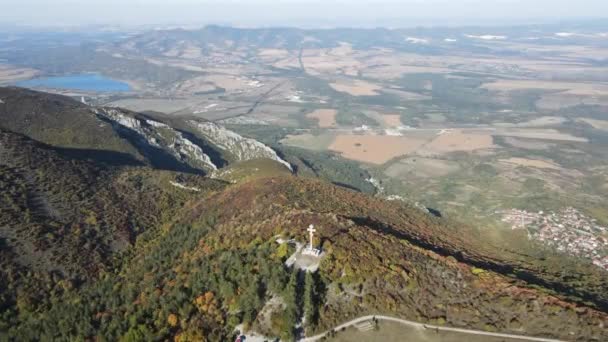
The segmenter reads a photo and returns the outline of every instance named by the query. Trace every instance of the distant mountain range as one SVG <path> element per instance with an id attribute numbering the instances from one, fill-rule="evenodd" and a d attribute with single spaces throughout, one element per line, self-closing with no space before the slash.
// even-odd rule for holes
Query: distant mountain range
<path id="1" fill-rule="evenodd" d="M 151 116 L 115 108 L 90 107 L 65 97 L 16 88 L 0 88 L 0 335 L 0 340 L 145 340 L 218 341 L 233 338 L 237 324 L 286 340 L 325 331 L 344 321 L 366 314 L 387 314 L 425 323 L 571 340 L 604 340 L 608 339 L 608 279 L 600 268 L 557 255 L 538 259 L 531 250 L 494 246 L 477 230 L 441 219 L 399 201 L 388 201 L 332 185 L 324 180 L 293 175 L 291 165 L 267 146 L 209 122 Z M 295 247 L 278 241 L 305 242 L 308 224 L 318 227 L 318 243 L 325 253 L 318 272 L 309 277 L 284 264 Z M 302 332 L 293 328 L 306 315 Z"/>

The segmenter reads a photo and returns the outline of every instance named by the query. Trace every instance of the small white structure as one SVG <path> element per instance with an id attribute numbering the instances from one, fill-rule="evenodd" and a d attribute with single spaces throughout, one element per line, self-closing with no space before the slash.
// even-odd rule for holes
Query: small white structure
<path id="1" fill-rule="evenodd" d="M 316 249 L 313 244 L 314 232 L 316 232 L 316 230 L 312 224 L 308 227 L 307 231 L 309 232 L 309 246 L 305 248 L 303 252 L 301 253 L 305 255 L 320 256 L 321 252 L 320 249 Z"/>
<path id="2" fill-rule="evenodd" d="M 452 133 L 452 129 L 442 129 L 436 134 L 439 135 L 448 134 Z"/>
<path id="3" fill-rule="evenodd" d="M 388 136 L 403 136 L 403 135 L 399 130 L 391 129 L 385 129 L 385 135 Z"/>
<path id="4" fill-rule="evenodd" d="M 362 126 L 354 128 L 354 131 L 357 132 L 363 132 L 368 131 L 370 130 L 369 126 L 365 125 L 362 125 Z"/>

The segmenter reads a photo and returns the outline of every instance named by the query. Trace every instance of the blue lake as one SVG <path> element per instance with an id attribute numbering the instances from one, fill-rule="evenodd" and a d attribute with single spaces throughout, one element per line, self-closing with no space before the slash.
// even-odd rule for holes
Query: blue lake
<path id="1" fill-rule="evenodd" d="M 77 75 L 55 77 L 45 77 L 18 82 L 16 85 L 21 87 L 36 88 L 50 88 L 70 90 L 76 90 L 100 92 L 119 92 L 131 90 L 130 86 L 126 83 L 108 78 L 98 74 L 83 74 Z"/>

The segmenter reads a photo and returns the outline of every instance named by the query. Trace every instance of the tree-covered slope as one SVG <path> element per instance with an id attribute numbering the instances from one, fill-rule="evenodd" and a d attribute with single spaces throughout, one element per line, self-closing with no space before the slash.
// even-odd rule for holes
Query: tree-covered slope
<path id="1" fill-rule="evenodd" d="M 318 181 L 284 176 L 258 179 L 200 195 L 184 204 L 169 221 L 143 233 L 134 247 L 122 257 L 114 272 L 105 272 L 100 279 L 62 292 L 54 305 L 28 313 L 29 320 L 23 321 L 20 313 L 10 324 L 10 335 L 23 339 L 45 339 L 104 338 L 110 340 L 225 340 L 234 337 L 234 328 L 241 323 L 267 334 L 289 340 L 302 333 L 311 334 L 364 314 L 388 314 L 418 321 L 468 328 L 565 339 L 602 340 L 607 337 L 604 327 L 608 318 L 602 306 L 603 292 L 596 294 L 593 281 L 600 274 L 585 265 L 576 264 L 581 281 L 574 291 L 586 291 L 595 297 L 586 303 L 560 288 L 548 286 L 558 268 L 546 273 L 530 266 L 525 270 L 534 276 L 521 276 L 516 269 L 528 267 L 506 251 L 493 251 L 474 240 L 466 230 L 457 230 L 415 208 L 374 198 Z M 305 226 L 316 224 L 325 255 L 317 274 L 307 276 L 283 264 L 294 248 L 276 242 L 278 238 L 306 242 Z M 293 329 L 302 316 L 308 317 L 302 331 Z M 511 265 L 513 272 L 505 272 L 505 265 Z M 271 311 L 267 303 L 278 303 Z"/>
<path id="2" fill-rule="evenodd" d="M 223 188 L 223 183 L 189 175 L 126 165 L 103 163 L 88 158 L 91 153 L 104 153 L 110 161 L 117 152 L 58 148 L 34 141 L 24 136 L 0 129 L 0 281 L 0 306 L 3 318 L 0 331 L 5 331 L 8 322 L 30 310 L 40 310 L 51 305 L 54 296 L 68 288 L 77 287 L 94 279 L 101 273 L 112 271 L 116 256 L 127 253 L 141 233 L 166 221 L 189 199 L 203 192 Z M 198 187 L 198 192 L 180 190 L 174 184 L 187 181 Z"/>
<path id="3" fill-rule="evenodd" d="M 380 312 L 391 313 L 417 320 L 448 323 L 452 325 L 504 331 L 524 331 L 532 335 L 543 335 L 570 339 L 570 332 L 587 339 L 604 335 L 606 303 L 606 278 L 602 270 L 590 264 L 579 263 L 562 256 L 547 255 L 540 259 L 527 250 L 510 250 L 490 245 L 471 229 L 439 220 L 417 209 L 400 203 L 381 200 L 316 181 L 293 178 L 278 178 L 258 181 L 231 188 L 200 205 L 185 222 L 197 222 L 197 216 L 207 212 L 217 213 L 217 241 L 229 241 L 235 235 L 244 242 L 257 240 L 270 241 L 278 234 L 306 241 L 306 227 L 312 222 L 318 227 L 323 248 L 328 254 L 319 271 L 328 294 L 337 289 L 347 300 L 329 295 L 321 302 L 319 323 L 325 328 L 358 314 Z M 561 321 L 566 317 L 577 324 L 569 325 Z M 235 208 L 226 212 L 220 208 Z"/>

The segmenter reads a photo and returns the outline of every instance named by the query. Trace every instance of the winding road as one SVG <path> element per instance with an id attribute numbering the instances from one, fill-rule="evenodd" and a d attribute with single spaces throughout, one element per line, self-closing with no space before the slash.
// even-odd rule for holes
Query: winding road
<path id="1" fill-rule="evenodd" d="M 517 339 L 527 341 L 550 342 L 562 342 L 561 340 L 545 338 L 532 337 L 500 333 L 495 333 L 483 331 L 447 327 L 424 324 L 388 316 L 376 315 L 370 315 L 368 316 L 364 316 L 351 320 L 323 333 L 313 336 L 300 339 L 299 342 L 313 342 L 319 340 L 328 334 L 331 330 L 338 331 L 356 324 L 359 323 L 371 320 L 375 317 L 378 320 L 390 321 L 406 325 L 417 328 L 437 330 L 442 331 L 453 332 L 476 335 L 502 338 Z"/>

